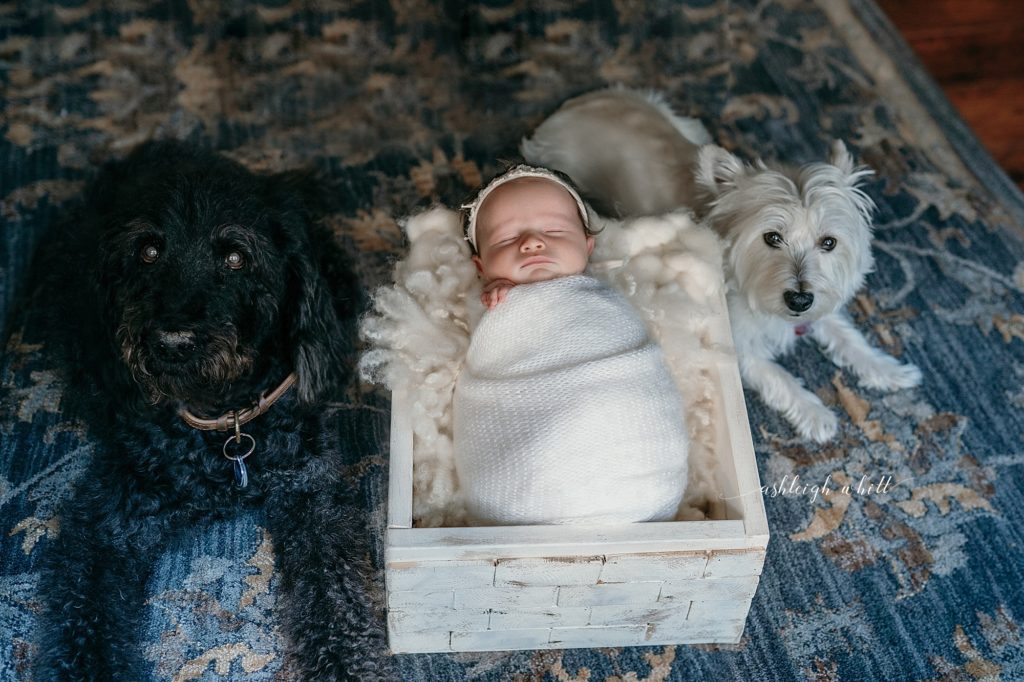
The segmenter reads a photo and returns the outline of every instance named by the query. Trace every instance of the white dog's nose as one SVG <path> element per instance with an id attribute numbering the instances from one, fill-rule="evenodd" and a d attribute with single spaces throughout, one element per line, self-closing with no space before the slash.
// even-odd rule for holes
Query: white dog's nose
<path id="1" fill-rule="evenodd" d="M 793 311 L 799 313 L 803 312 L 810 308 L 814 299 L 814 295 L 809 292 L 800 292 L 792 290 L 788 290 L 783 293 L 784 300 L 788 308 Z"/>

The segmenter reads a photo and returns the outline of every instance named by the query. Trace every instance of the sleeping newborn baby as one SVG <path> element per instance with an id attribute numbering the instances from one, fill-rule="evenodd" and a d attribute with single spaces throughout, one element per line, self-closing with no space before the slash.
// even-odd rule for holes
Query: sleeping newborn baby
<path id="1" fill-rule="evenodd" d="M 488 184 L 468 207 L 467 238 L 477 253 L 472 257 L 484 282 L 483 301 L 488 308 L 472 335 L 466 361 L 455 387 L 453 407 L 455 463 L 468 511 L 477 523 L 493 525 L 661 521 L 674 518 L 687 480 L 687 443 L 681 397 L 660 353 L 635 310 L 621 295 L 584 272 L 594 243 L 585 206 L 574 188 L 554 172 L 519 165 Z"/>

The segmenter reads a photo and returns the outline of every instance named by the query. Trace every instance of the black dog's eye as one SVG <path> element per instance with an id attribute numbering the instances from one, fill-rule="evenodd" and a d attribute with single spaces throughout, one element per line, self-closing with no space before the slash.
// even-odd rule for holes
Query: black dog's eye
<path id="1" fill-rule="evenodd" d="M 235 270 L 239 270 L 243 268 L 245 264 L 245 258 L 240 252 L 232 251 L 225 256 L 224 261 L 225 265 L 231 269 Z"/>
<path id="2" fill-rule="evenodd" d="M 161 254 L 159 248 L 153 244 L 147 244 L 141 250 L 140 257 L 143 262 L 149 264 L 155 263 L 159 258 Z"/>
<path id="3" fill-rule="evenodd" d="M 837 240 L 832 237 L 825 237 L 820 241 L 820 245 L 823 251 L 830 252 L 835 248 L 837 244 Z"/>
<path id="4" fill-rule="evenodd" d="M 764 234 L 764 240 L 767 245 L 772 248 L 780 248 L 784 243 L 782 236 L 777 232 L 772 231 Z"/>

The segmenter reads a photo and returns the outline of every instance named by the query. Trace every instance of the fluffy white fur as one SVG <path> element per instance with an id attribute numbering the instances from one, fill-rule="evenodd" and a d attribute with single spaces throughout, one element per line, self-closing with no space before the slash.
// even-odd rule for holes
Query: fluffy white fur
<path id="1" fill-rule="evenodd" d="M 619 88 L 589 93 L 568 101 L 538 127 L 531 138 L 524 138 L 521 143 L 522 154 L 530 163 L 567 172 L 583 191 L 587 198 L 600 212 L 613 217 L 663 214 L 682 206 L 692 206 L 697 193 L 692 170 L 700 146 L 712 142 L 700 120 L 675 116 L 662 96 L 653 92 L 644 93 Z"/>
<path id="2" fill-rule="evenodd" d="M 839 420 L 814 393 L 774 361 L 791 350 L 803 334 L 814 338 L 837 365 L 850 368 L 867 387 L 885 390 L 908 388 L 920 383 L 920 371 L 871 347 L 843 310 L 873 266 L 870 217 L 875 205 L 858 186 L 872 171 L 857 167 L 841 141 L 834 141 L 830 161 L 808 164 L 801 168 L 771 167 L 760 161 L 750 166 L 722 148 L 694 141 L 683 129 L 694 126 L 692 120 L 676 117 L 661 98 L 614 88 L 572 99 L 539 126 L 532 139 L 522 144 L 527 162 L 555 167 L 573 177 L 585 195 L 601 191 L 622 214 L 635 215 L 689 206 L 727 242 L 724 269 L 729 295 L 729 310 L 742 378 L 770 406 L 782 412 L 802 436 L 822 443 L 834 437 Z M 573 130 L 585 130 L 588 138 L 605 141 L 600 145 L 581 145 Z M 590 148 L 601 147 L 600 158 Z M 617 153 L 627 160 L 615 162 Z"/>
<path id="3" fill-rule="evenodd" d="M 361 357 L 360 372 L 365 379 L 408 394 L 411 398 L 414 439 L 414 477 L 413 516 L 425 526 L 464 525 L 464 507 L 459 494 L 453 460 L 451 404 L 452 392 L 469 344 L 470 329 L 483 313 L 477 273 L 462 235 L 457 213 L 439 208 L 413 217 L 403 223 L 411 245 L 407 258 L 395 264 L 394 285 L 378 288 L 373 297 L 373 312 L 363 317 L 360 333 L 372 348 Z"/>
<path id="4" fill-rule="evenodd" d="M 452 442 L 452 392 L 469 344 L 470 333 L 481 316 L 480 287 L 456 212 L 435 208 L 406 220 L 404 227 L 410 239 L 409 255 L 396 265 L 394 284 L 375 291 L 372 311 L 362 320 L 362 335 L 371 347 L 360 362 L 361 373 L 366 379 L 409 394 L 413 403 L 414 459 L 414 517 L 421 526 L 464 525 L 467 516 L 455 472 Z M 715 426 L 712 422 L 717 391 L 713 378 L 716 365 L 728 356 L 714 344 L 712 333 L 722 286 L 720 242 L 712 232 L 695 226 L 688 213 L 680 212 L 656 218 L 644 218 L 623 223 L 592 216 L 592 226 L 601 230 L 592 260 L 592 272 L 622 292 L 639 311 L 655 341 L 661 345 L 666 361 L 684 399 L 684 409 L 690 444 L 690 463 L 686 494 L 676 518 L 687 520 L 716 517 L 719 493 L 715 484 Z"/>

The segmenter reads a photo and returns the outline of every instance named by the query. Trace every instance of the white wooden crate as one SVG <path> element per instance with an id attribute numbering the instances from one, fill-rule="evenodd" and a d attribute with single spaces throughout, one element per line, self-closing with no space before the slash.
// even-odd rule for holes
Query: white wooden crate
<path id="1" fill-rule="evenodd" d="M 392 399 L 392 414 L 386 572 L 389 643 L 395 653 L 500 650 L 696 643 L 738 643 L 762 568 L 769 535 L 740 380 L 733 355 L 717 364 L 716 435 L 717 484 L 722 493 L 719 520 L 633 524 L 442 528 L 412 528 L 413 439 L 408 398 L 396 392 Z M 713 341 L 720 349 L 733 347 L 723 299 L 713 326 Z"/>

